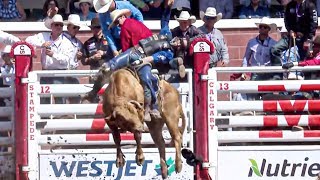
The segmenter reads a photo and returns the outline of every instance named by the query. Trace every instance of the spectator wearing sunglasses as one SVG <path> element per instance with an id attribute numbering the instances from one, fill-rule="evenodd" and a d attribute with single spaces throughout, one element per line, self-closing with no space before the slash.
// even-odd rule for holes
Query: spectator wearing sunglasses
<path id="1" fill-rule="evenodd" d="M 86 41 L 85 42 L 83 46 L 82 53 L 83 51 L 83 57 L 81 61 L 83 65 L 89 65 L 91 70 L 95 70 L 99 69 L 104 62 L 110 60 L 113 56 L 109 47 L 107 41 L 104 37 L 102 31 L 98 18 L 93 18 L 91 21 L 90 28 L 93 35 L 93 36 Z M 94 83 L 92 79 L 90 79 L 90 83 Z"/>
<path id="2" fill-rule="evenodd" d="M 70 14 L 67 21 L 64 21 L 64 24 L 67 25 L 67 32 L 64 32 L 64 36 L 72 43 L 73 47 L 73 52 L 71 57 L 69 61 L 70 66 L 69 67 L 70 70 L 75 70 L 77 69 L 79 65 L 78 61 L 82 59 L 83 54 L 82 54 L 81 50 L 83 46 L 82 42 L 76 37 L 79 31 L 82 24 L 80 20 L 80 16 L 76 14 Z M 65 83 L 70 84 L 79 84 L 79 82 L 78 78 L 72 77 L 65 77 Z M 70 104 L 76 104 L 80 103 L 80 97 L 72 97 L 68 98 Z"/>
<path id="3" fill-rule="evenodd" d="M 226 44 L 223 36 L 220 30 L 214 28 L 215 23 L 219 21 L 222 17 L 222 13 L 217 13 L 216 9 L 212 7 L 208 7 L 206 10 L 202 19 L 204 21 L 204 25 L 198 28 L 201 32 L 201 33 L 206 34 L 207 38 L 213 43 L 215 48 L 214 49 L 215 52 L 211 55 L 210 56 L 210 67 L 216 67 L 219 60 L 220 62 L 221 60 L 221 66 L 226 66 L 229 62 L 229 57 L 228 48 Z"/>
<path id="4" fill-rule="evenodd" d="M 263 17 L 260 22 L 256 24 L 259 29 L 259 35 L 254 38 L 250 39 L 247 45 L 242 65 L 243 67 L 254 66 L 271 66 L 270 51 L 271 47 L 275 45 L 276 41 L 269 36 L 269 33 L 272 33 L 277 31 L 277 26 L 276 24 L 271 22 L 271 21 L 272 20 L 267 17 Z M 251 80 L 265 80 L 269 79 L 269 76 L 265 74 L 257 74 L 253 73 L 251 76 Z"/>
<path id="5" fill-rule="evenodd" d="M 285 27 L 289 33 L 288 38 L 283 38 L 271 49 L 272 61 L 272 65 L 277 66 L 281 66 L 281 53 L 288 48 L 289 45 L 293 46 L 292 41 L 295 39 L 299 54 L 301 62 L 306 58 L 308 50 L 312 53 L 311 45 L 314 39 L 317 27 L 318 27 L 318 20 L 316 8 L 314 3 L 310 0 L 293 0 L 287 4 L 284 19 Z"/>
<path id="6" fill-rule="evenodd" d="M 48 19 L 44 22 L 46 27 L 52 31 L 50 32 L 44 32 L 33 35 L 26 38 L 26 42 L 27 42 L 36 47 L 41 48 L 41 64 L 43 70 L 66 70 L 70 68 L 70 60 L 72 57 L 74 48 L 72 44 L 63 34 L 63 17 L 59 14 L 55 14 L 52 19 Z M 39 80 L 41 84 L 64 84 L 65 81 L 63 77 L 43 77 Z M 64 99 L 62 98 L 55 98 L 55 104 L 64 104 Z M 42 98 L 40 103 L 50 104 L 50 98 Z"/>

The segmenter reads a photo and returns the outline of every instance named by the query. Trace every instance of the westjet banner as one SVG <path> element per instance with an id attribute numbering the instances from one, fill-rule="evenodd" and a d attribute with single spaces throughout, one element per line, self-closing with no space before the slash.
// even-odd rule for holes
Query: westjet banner
<path id="1" fill-rule="evenodd" d="M 158 153 L 145 153 L 145 160 L 144 165 L 138 166 L 135 161 L 135 153 L 126 153 L 126 162 L 124 168 L 117 168 L 115 163 L 116 155 L 114 154 L 78 154 L 56 155 L 40 155 L 40 180 L 73 179 L 81 180 L 96 179 L 109 179 L 116 180 L 137 179 L 141 180 L 154 179 L 161 179 L 161 172 Z M 190 166 L 183 162 L 183 168 L 181 173 L 177 174 L 175 172 L 175 163 L 174 161 L 175 153 L 168 153 L 166 154 L 168 169 L 169 179 L 182 179 L 184 180 L 193 179 L 193 167 Z"/>

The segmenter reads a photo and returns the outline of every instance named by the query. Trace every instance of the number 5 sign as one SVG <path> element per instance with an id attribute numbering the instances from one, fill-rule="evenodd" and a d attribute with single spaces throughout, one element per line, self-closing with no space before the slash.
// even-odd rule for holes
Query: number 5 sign
<path id="1" fill-rule="evenodd" d="M 194 47 L 194 52 L 198 52 L 196 53 L 201 52 L 210 52 L 210 46 L 207 42 L 203 42 L 199 41 L 201 42 L 197 42 Z"/>
<path id="2" fill-rule="evenodd" d="M 31 49 L 26 45 L 20 44 L 22 45 L 17 45 L 14 49 L 14 55 L 31 55 Z"/>

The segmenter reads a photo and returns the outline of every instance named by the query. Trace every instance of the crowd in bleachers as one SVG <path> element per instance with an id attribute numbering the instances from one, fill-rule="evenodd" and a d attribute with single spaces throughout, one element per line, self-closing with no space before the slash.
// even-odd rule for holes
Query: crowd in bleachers
<path id="1" fill-rule="evenodd" d="M 191 14 L 195 15 L 198 19 L 202 17 L 207 7 L 215 7 L 218 12 L 222 13 L 224 19 L 239 18 L 258 18 L 266 16 L 273 18 L 282 18 L 284 13 L 284 8 L 290 0 L 219 0 L 203 0 L 199 1 L 191 0 L 175 0 L 172 9 L 171 18 L 178 16 L 181 11 L 187 11 Z M 42 21 L 46 18 L 49 11 L 56 11 L 63 16 L 66 20 L 69 14 L 79 14 L 82 20 L 90 20 L 98 14 L 92 6 L 92 0 L 23 0 L 25 1 L 17 0 L 4 0 L 0 2 L 0 21 Z M 129 2 L 141 11 L 145 20 L 159 19 L 161 18 L 162 0 L 129 0 Z M 312 0 L 317 6 L 318 13 L 320 8 L 320 0 Z"/>

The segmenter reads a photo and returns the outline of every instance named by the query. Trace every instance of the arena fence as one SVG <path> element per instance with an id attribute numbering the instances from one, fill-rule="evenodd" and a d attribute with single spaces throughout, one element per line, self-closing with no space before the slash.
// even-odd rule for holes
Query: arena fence
<path id="1" fill-rule="evenodd" d="M 14 85 L 10 87 L 0 87 L 0 180 L 2 176 L 3 177 L 13 178 L 15 174 L 15 165 L 14 159 L 15 161 L 14 148 L 14 116 L 14 102 L 13 104 L 14 98 Z M 0 78 L 14 78 L 14 75 L 4 75 L 0 74 Z"/>

